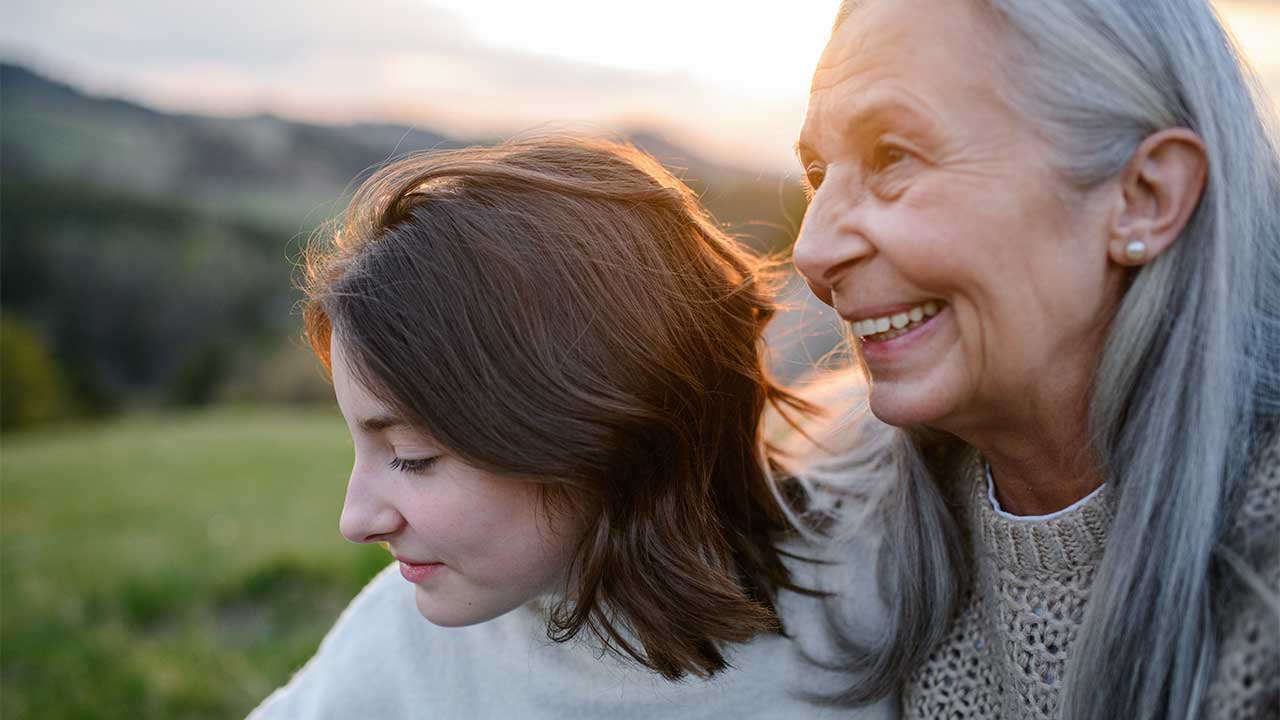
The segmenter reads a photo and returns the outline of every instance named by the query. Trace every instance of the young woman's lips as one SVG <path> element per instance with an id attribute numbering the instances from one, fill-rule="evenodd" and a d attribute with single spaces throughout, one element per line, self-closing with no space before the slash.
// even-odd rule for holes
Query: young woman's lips
<path id="1" fill-rule="evenodd" d="M 399 567 L 402 576 L 411 583 L 418 584 L 433 576 L 446 566 L 442 563 L 430 563 L 418 564 L 400 560 Z"/>

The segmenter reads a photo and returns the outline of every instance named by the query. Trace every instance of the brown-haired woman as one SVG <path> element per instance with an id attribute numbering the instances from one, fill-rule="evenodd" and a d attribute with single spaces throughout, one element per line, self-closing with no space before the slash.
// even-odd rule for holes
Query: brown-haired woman
<path id="1" fill-rule="evenodd" d="M 380 171 L 360 188 L 331 244 L 308 260 L 305 322 L 311 346 L 329 369 L 357 454 L 341 519 L 342 534 L 354 542 L 385 542 L 399 562 L 371 582 L 344 614 L 307 667 L 256 711 L 253 717 L 614 717 L 806 716 L 821 712 L 792 693 L 800 664 L 783 634 L 782 606 L 807 608 L 778 544 L 788 524 L 771 479 L 775 464 L 760 435 L 765 405 L 805 408 L 771 380 L 762 362 L 762 331 L 775 310 L 755 261 L 711 222 L 690 191 L 650 158 L 626 146 L 578 139 L 545 138 L 410 157 Z"/>

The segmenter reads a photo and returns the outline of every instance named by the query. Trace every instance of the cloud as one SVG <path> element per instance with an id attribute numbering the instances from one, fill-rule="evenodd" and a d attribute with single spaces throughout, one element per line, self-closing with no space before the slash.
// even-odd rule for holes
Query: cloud
<path id="1" fill-rule="evenodd" d="M 114 0 L 108 4 L 72 0 L 10 0 L 0 41 L 6 47 L 46 54 L 72 55 L 112 65 L 167 63 L 198 66 L 212 64 L 249 70 L 321 56 L 365 58 L 408 48 L 461 49 L 475 43 L 468 25 L 454 14 L 425 3 L 400 0 L 375 0 L 359 3 L 318 3 L 293 0 L 265 3 L 236 0 L 168 3 L 151 0 Z"/>
<path id="2" fill-rule="evenodd" d="M 751 164 L 762 161 L 760 154 L 742 149 L 760 147 L 760 132 L 773 133 L 778 151 L 772 159 L 789 163 L 790 127 L 799 121 L 797 103 L 758 99 L 749 102 L 685 74 L 608 67 L 486 44 L 474 28 L 449 11 L 410 0 L 367 0 L 361 4 L 281 2 L 166 3 L 123 0 L 104 4 L 58 0 L 23 0 L 12 5 L 0 34 L 0 53 L 97 93 L 130 97 L 166 110 L 235 115 L 266 111 L 320 121 L 385 120 L 431 126 L 462 137 L 488 136 L 546 124 L 645 125 L 706 145 L 706 153 Z"/>
<path id="3" fill-rule="evenodd" d="M 791 170 L 791 148 L 803 114 L 809 51 L 816 52 L 828 21 L 822 11 L 802 21 L 796 12 L 777 23 L 725 10 L 717 16 L 709 4 L 676 19 L 654 8 L 632 12 L 597 4 L 596 10 L 532 28 L 539 15 L 568 4 L 505 6 L 497 0 L 470 0 L 453 11 L 424 0 L 362 0 L 358 3 L 229 0 L 197 3 L 154 0 L 9 0 L 0 30 L 0 56 L 22 62 L 95 93 L 133 98 L 165 110 L 230 115 L 270 112 L 316 121 L 384 120 L 424 125 L 466 138 L 503 134 L 534 125 L 584 123 L 608 127 L 647 125 L 697 145 L 700 152 L 719 160 Z M 1270 40 L 1280 23 L 1280 10 L 1268 3 L 1220 3 L 1273 94 L 1280 90 L 1280 58 Z M 618 44 L 614 59 L 644 57 L 651 42 L 655 71 L 570 60 L 569 55 Z M 621 28 L 611 14 L 632 17 L 631 24 Z M 591 32 L 600 22 L 610 29 L 607 35 Z M 547 54 L 513 48 L 516 41 Z"/>

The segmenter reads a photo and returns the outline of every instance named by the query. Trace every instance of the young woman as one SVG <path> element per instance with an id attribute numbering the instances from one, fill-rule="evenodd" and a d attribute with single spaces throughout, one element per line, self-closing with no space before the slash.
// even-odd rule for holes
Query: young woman
<path id="1" fill-rule="evenodd" d="M 651 159 L 625 146 L 575 139 L 543 139 L 411 157 L 382 170 L 359 190 L 332 244 L 308 260 L 305 323 L 312 347 L 332 374 L 337 399 L 354 441 L 355 457 L 340 527 L 352 542 L 384 542 L 397 560 L 354 600 L 308 665 L 253 713 L 253 719 L 331 717 L 807 717 L 822 713 L 794 691 L 818 689 L 782 631 L 820 630 L 821 611 L 792 578 L 799 565 L 778 547 L 789 526 L 773 478 L 778 467 L 761 437 L 764 407 L 804 411 L 807 405 L 773 383 L 763 364 L 762 332 L 775 310 L 757 264 L 710 220 L 688 189 Z"/>

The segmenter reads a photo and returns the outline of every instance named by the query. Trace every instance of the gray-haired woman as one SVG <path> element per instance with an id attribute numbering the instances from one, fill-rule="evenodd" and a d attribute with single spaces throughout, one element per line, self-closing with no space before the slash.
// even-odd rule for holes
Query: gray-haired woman
<path id="1" fill-rule="evenodd" d="M 846 3 L 816 73 L 798 151 L 814 193 L 794 255 L 814 291 L 852 324 L 854 349 L 869 380 L 870 417 L 860 423 L 861 442 L 829 472 L 886 471 L 895 477 L 884 499 L 881 586 L 891 620 L 880 634 L 848 632 L 844 663 L 863 674 L 840 699 L 854 704 L 900 692 L 906 718 L 1121 718 L 1280 717 L 1280 349 L 1280 155 L 1264 98 L 1205 0 L 997 0 L 979 1 L 867 0 Z"/>

